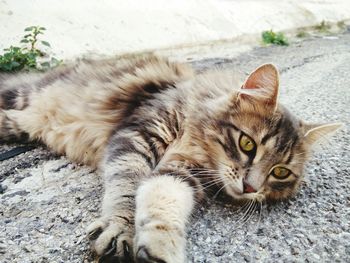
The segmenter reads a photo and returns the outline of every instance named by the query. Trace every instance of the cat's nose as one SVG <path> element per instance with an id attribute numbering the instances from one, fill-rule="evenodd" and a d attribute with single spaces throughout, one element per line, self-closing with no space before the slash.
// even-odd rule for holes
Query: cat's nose
<path id="1" fill-rule="evenodd" d="M 248 182 L 243 181 L 243 193 L 253 193 L 257 192 L 252 186 L 247 183 Z"/>

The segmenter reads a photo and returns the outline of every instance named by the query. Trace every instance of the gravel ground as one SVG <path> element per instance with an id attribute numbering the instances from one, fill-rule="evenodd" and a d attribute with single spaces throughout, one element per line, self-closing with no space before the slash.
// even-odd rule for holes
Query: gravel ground
<path id="1" fill-rule="evenodd" d="M 207 200 L 195 213 L 191 222 L 188 243 L 189 262 L 346 262 L 350 262 L 350 183 L 349 158 L 350 143 L 349 139 L 350 99 L 350 33 L 335 36 L 335 37 L 307 39 L 287 47 L 273 47 L 257 48 L 250 52 L 231 59 L 220 58 L 193 62 L 196 68 L 202 70 L 216 66 L 238 69 L 246 73 L 262 63 L 273 62 L 281 69 L 281 99 L 291 110 L 304 119 L 315 122 L 340 121 L 345 123 L 345 127 L 315 150 L 315 155 L 306 168 L 306 179 L 298 195 L 289 201 L 272 206 L 263 205 L 260 213 L 256 212 L 246 221 L 240 220 L 245 213 L 220 200 Z M 85 236 L 85 228 L 98 214 L 102 190 L 100 179 L 91 169 L 71 163 L 63 157 L 55 156 L 41 146 L 31 151 L 0 163 L 0 262 L 92 262 Z M 13 145 L 1 145 L 0 153 L 15 146 Z"/>

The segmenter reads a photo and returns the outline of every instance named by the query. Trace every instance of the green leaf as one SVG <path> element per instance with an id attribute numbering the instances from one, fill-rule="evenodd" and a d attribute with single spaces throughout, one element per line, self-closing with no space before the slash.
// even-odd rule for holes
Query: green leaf
<path id="1" fill-rule="evenodd" d="M 51 68 L 57 67 L 58 66 L 62 64 L 63 60 L 58 60 L 57 58 L 53 57 L 51 59 Z"/>
<path id="2" fill-rule="evenodd" d="M 41 41 L 42 44 L 46 46 L 51 47 L 49 43 L 46 41 Z"/>
<path id="3" fill-rule="evenodd" d="M 47 68 L 51 67 L 50 66 L 50 63 L 48 62 L 45 62 L 41 63 L 41 66 Z"/>
<path id="4" fill-rule="evenodd" d="M 37 41 L 37 34 L 43 34 L 43 31 L 47 28 L 36 26 L 31 26 L 24 29 L 29 33 L 26 33 L 20 41 L 21 44 L 20 47 L 16 46 L 11 46 L 5 49 L 4 50 L 3 54 L 0 54 L 0 71 L 12 72 L 22 70 L 33 70 L 31 69 L 41 70 L 45 71 L 61 64 L 63 60 L 59 60 L 53 57 L 49 58 L 51 60 L 41 63 L 37 62 L 38 57 L 47 56 L 42 50 L 38 49 L 36 45 Z M 40 44 L 48 47 L 52 46 L 46 41 L 40 41 L 39 39 Z"/>
<path id="5" fill-rule="evenodd" d="M 25 27 L 24 31 L 32 31 L 34 28 L 35 30 L 35 26 L 31 26 L 26 28 Z"/>
<path id="6" fill-rule="evenodd" d="M 33 52 L 31 52 L 27 54 L 28 59 L 35 60 L 37 56 L 37 54 Z"/>
<path id="7" fill-rule="evenodd" d="M 11 71 L 13 67 L 12 66 L 11 62 L 9 62 L 2 65 L 2 66 L 5 71 Z"/>
<path id="8" fill-rule="evenodd" d="M 8 60 L 12 60 L 10 59 L 14 56 L 13 55 L 11 52 L 7 52 L 9 53 L 6 53 L 3 55 L 4 59 L 8 61 Z"/>
<path id="9" fill-rule="evenodd" d="M 276 33 L 271 30 L 269 31 L 264 31 L 262 34 L 262 39 L 264 44 L 268 44 L 283 45 L 287 46 L 289 44 L 287 39 L 283 33 Z"/>
<path id="10" fill-rule="evenodd" d="M 11 64 L 12 67 L 15 68 L 20 66 L 20 63 L 16 62 L 17 61 L 12 61 Z"/>
<path id="11" fill-rule="evenodd" d="M 16 47 L 11 46 L 11 50 L 15 52 L 21 51 L 19 50 L 22 48 Z"/>
<path id="12" fill-rule="evenodd" d="M 60 63 L 60 60 L 59 60 L 54 57 L 52 57 L 51 60 L 51 62 L 57 64 L 55 63 Z"/>

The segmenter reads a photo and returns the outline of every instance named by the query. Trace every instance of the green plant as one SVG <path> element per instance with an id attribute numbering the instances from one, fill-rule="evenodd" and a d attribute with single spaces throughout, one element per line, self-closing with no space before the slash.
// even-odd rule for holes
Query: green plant
<path id="1" fill-rule="evenodd" d="M 337 22 L 337 24 L 338 28 L 342 30 L 346 29 L 346 25 L 344 21 L 341 21 Z"/>
<path id="2" fill-rule="evenodd" d="M 304 31 L 299 31 L 298 33 L 297 31 L 296 37 L 300 38 L 304 38 L 310 36 L 310 34 L 308 32 Z"/>
<path id="3" fill-rule="evenodd" d="M 46 70 L 57 66 L 63 62 L 53 57 L 48 56 L 43 50 L 38 47 L 38 44 L 50 48 L 50 44 L 46 41 L 42 40 L 39 40 L 39 35 L 43 33 L 46 29 L 43 27 L 36 26 L 26 27 L 25 30 L 26 34 L 25 34 L 20 42 L 23 45 L 20 47 L 11 45 L 9 48 L 4 49 L 5 53 L 2 55 L 0 55 L 0 71 L 11 72 L 22 70 L 22 69 L 27 70 L 35 69 L 38 70 Z"/>
<path id="4" fill-rule="evenodd" d="M 320 24 L 315 26 L 315 29 L 320 32 L 323 33 L 329 33 L 330 29 L 331 29 L 331 25 L 325 21 L 323 20 Z"/>
<path id="5" fill-rule="evenodd" d="M 262 39 L 264 44 L 270 44 L 281 45 L 285 46 L 289 45 L 288 41 L 286 37 L 283 33 L 275 33 L 274 31 L 270 30 L 268 31 L 264 31 L 262 34 Z"/>

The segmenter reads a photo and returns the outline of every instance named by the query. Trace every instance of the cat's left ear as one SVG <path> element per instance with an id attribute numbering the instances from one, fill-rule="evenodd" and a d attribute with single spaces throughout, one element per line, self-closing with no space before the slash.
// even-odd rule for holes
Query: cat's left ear
<path id="1" fill-rule="evenodd" d="M 277 101 L 279 86 L 279 74 L 277 68 L 272 64 L 264 64 L 259 67 L 250 74 L 242 86 L 239 95 L 241 100 L 250 100 L 257 101 L 263 104 L 274 111 L 276 109 Z"/>
<path id="2" fill-rule="evenodd" d="M 311 145 L 328 135 L 333 133 L 343 126 L 343 124 L 341 123 L 332 123 L 328 124 L 304 124 L 304 137 L 308 144 Z"/>

